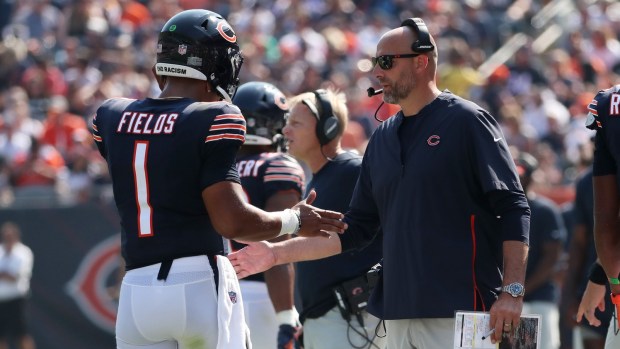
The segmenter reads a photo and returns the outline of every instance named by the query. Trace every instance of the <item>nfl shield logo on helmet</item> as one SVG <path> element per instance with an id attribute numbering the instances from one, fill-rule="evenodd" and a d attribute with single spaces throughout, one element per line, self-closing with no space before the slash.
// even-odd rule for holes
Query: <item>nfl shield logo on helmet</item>
<path id="1" fill-rule="evenodd" d="M 229 291 L 228 294 L 230 299 L 233 304 L 236 304 L 237 302 L 237 296 L 236 292 L 232 291 Z"/>
<path id="2" fill-rule="evenodd" d="M 185 55 L 187 51 L 187 45 L 183 44 L 178 46 L 178 53 L 181 55 Z"/>

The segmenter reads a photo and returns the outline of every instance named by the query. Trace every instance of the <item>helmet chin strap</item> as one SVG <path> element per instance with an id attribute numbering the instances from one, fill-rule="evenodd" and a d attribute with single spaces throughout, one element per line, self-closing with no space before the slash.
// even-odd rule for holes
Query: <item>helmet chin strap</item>
<path id="1" fill-rule="evenodd" d="M 224 99 L 226 101 L 232 104 L 232 100 L 230 96 L 226 93 L 226 91 L 219 86 L 216 86 L 215 88 Z"/>

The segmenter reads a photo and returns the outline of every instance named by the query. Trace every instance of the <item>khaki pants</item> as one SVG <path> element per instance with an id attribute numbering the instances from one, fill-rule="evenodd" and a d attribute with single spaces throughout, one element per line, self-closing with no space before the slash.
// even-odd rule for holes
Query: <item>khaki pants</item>
<path id="1" fill-rule="evenodd" d="M 455 323 L 453 318 L 438 318 L 436 319 L 415 319 L 393 320 L 386 320 L 387 338 L 387 348 L 392 349 L 427 349 L 450 348 L 454 348 L 454 329 Z"/>
<path id="2" fill-rule="evenodd" d="M 315 319 L 306 319 L 303 326 L 304 349 L 336 349 L 359 348 L 384 349 L 386 342 L 386 338 L 377 337 L 375 330 L 380 320 L 364 311 L 364 327 L 360 326 L 357 319 L 351 318 L 351 325 L 354 328 L 350 328 L 337 307 L 334 307 L 323 316 Z M 376 332 L 383 337 L 385 333 L 382 327 Z M 362 337 L 359 333 L 372 340 L 373 344 L 370 344 L 366 338 Z"/>

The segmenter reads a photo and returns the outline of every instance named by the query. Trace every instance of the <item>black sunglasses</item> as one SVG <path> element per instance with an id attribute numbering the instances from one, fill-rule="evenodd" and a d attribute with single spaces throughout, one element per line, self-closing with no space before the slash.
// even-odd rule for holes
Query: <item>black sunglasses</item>
<path id="1" fill-rule="evenodd" d="M 398 54 L 396 55 L 383 55 L 376 57 L 371 57 L 371 60 L 373 69 L 378 64 L 380 68 L 384 70 L 388 70 L 392 68 L 393 64 L 393 60 L 396 58 L 410 58 L 419 56 L 421 54 Z"/>

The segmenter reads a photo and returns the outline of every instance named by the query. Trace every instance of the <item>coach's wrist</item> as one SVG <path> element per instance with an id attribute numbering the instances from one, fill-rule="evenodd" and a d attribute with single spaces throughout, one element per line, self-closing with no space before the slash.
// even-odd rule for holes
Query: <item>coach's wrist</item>
<path id="1" fill-rule="evenodd" d="M 301 226 L 301 220 L 299 211 L 290 209 L 286 209 L 280 212 L 281 222 L 281 229 L 277 237 L 289 234 L 296 234 L 300 230 Z"/>

